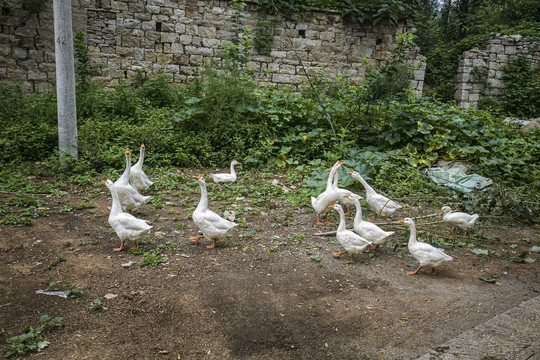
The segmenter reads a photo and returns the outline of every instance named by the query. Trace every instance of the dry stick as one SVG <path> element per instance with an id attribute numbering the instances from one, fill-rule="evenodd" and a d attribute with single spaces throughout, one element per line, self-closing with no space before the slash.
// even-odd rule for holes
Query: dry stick
<path id="1" fill-rule="evenodd" d="M 391 222 L 386 222 L 384 223 L 375 223 L 375 225 L 392 225 L 395 227 L 401 227 L 405 228 L 406 227 L 399 224 L 401 223 Z M 317 233 L 313 234 L 315 236 L 326 236 L 335 235 L 337 231 L 333 231 Z M 441 214 L 437 213 L 435 214 L 431 214 L 412 218 L 415 219 L 419 219 L 438 216 Z M 438 221 L 440 222 L 436 222 L 421 224 L 422 225 L 429 225 L 438 223 L 442 223 L 442 221 Z M 355 230 L 352 228 L 350 228 L 346 230 Z"/>
<path id="2" fill-rule="evenodd" d="M 400 189 L 408 180 L 410 177 L 422 168 L 424 167 L 422 166 L 418 168 L 417 167 L 416 171 L 412 172 L 411 173 L 400 185 L 393 193 L 394 193 Z M 380 211 L 380 212 L 376 215 L 381 216 L 382 212 L 388 203 L 389 202 L 391 201 L 390 198 L 389 198 Z"/>
<path id="3" fill-rule="evenodd" d="M 440 224 L 444 222 L 441 220 L 439 221 L 433 222 L 423 223 L 418 225 L 429 225 Z"/>
<path id="4" fill-rule="evenodd" d="M 38 196 L 41 195 L 50 195 L 52 194 L 44 193 L 26 193 L 22 192 L 4 191 L 0 191 L 0 193 L 11 194 L 19 195 L 17 194 L 26 195 Z"/>
<path id="5" fill-rule="evenodd" d="M 334 231 L 324 232 L 312 234 L 315 236 L 329 236 L 334 235 L 338 232 L 335 230 Z M 398 223 L 387 223 L 393 225 L 396 227 L 399 227 L 405 229 L 406 227 Z M 351 228 L 346 229 L 348 230 L 355 231 L 353 230 L 355 229 Z"/>
<path id="6" fill-rule="evenodd" d="M 411 218 L 414 220 L 426 218 L 431 217 L 439 216 L 441 214 L 439 213 L 434 213 L 436 214 L 432 214 L 421 216 Z M 382 223 L 374 223 L 379 226 L 380 225 L 394 225 L 397 223 L 395 222 L 386 222 Z"/>

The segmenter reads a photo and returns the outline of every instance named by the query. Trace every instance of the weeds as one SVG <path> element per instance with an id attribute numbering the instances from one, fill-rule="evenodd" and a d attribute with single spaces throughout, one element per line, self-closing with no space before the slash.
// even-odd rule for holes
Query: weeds
<path id="1" fill-rule="evenodd" d="M 168 256 L 162 254 L 160 250 L 158 249 L 150 252 L 146 252 L 142 254 L 142 258 L 139 262 L 139 266 L 142 267 L 147 266 L 151 266 L 155 267 L 159 265 L 161 263 L 166 263 L 168 260 Z"/>
<path id="2" fill-rule="evenodd" d="M 94 300 L 90 307 L 90 310 L 94 311 L 98 311 L 102 309 L 102 301 L 98 298 Z"/>
<path id="3" fill-rule="evenodd" d="M 65 261 L 65 258 L 63 254 L 59 254 L 55 260 L 51 260 L 48 267 L 50 268 L 56 266 Z"/>
<path id="4" fill-rule="evenodd" d="M 77 283 L 71 285 L 67 285 L 67 284 L 63 286 L 65 290 L 64 290 L 67 296 L 73 298 L 79 298 L 84 292 L 76 288 L 77 284 Z M 44 291 L 60 291 L 60 288 L 56 287 L 56 284 L 53 282 L 51 282 Z"/>
<path id="5" fill-rule="evenodd" d="M 48 315 L 42 315 L 37 326 L 35 327 L 29 325 L 22 330 L 22 334 L 11 338 L 8 340 L 9 348 L 5 355 L 6 358 L 22 355 L 32 352 L 42 350 L 49 346 L 50 342 L 42 339 L 42 334 L 49 330 L 62 327 L 63 325 L 63 317 L 50 318 Z"/>

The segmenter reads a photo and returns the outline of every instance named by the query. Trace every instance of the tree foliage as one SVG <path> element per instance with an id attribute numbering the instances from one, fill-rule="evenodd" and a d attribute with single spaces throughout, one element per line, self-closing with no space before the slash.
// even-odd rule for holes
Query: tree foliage
<path id="1" fill-rule="evenodd" d="M 432 0 L 423 0 L 424 6 L 423 11 L 415 13 L 414 19 L 417 30 L 418 43 L 423 54 L 427 57 L 426 78 L 426 92 L 448 102 L 453 100 L 453 92 L 455 84 L 456 71 L 460 56 L 464 51 L 480 47 L 486 39 L 498 33 L 503 34 L 519 34 L 540 39 L 540 2 L 535 0 L 446 0 L 442 1 Z"/>

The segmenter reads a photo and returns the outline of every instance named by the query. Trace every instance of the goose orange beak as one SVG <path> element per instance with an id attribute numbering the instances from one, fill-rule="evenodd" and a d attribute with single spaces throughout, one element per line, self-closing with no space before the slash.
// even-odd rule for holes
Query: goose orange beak
<path id="1" fill-rule="evenodd" d="M 330 208 L 334 208 L 335 204 L 333 204 L 328 207 Z"/>
<path id="2" fill-rule="evenodd" d="M 195 176 L 193 177 L 197 180 L 199 180 L 202 176 L 202 174 L 198 174 L 200 175 Z"/>
<path id="3" fill-rule="evenodd" d="M 337 162 L 341 165 L 344 166 L 342 165 L 346 165 L 346 163 L 344 162 L 342 162 L 338 160 Z"/>
<path id="4" fill-rule="evenodd" d="M 349 172 L 347 172 L 347 174 L 352 175 L 354 173 L 351 171 Z"/>
<path id="5" fill-rule="evenodd" d="M 400 222 L 399 220 L 399 223 L 404 223 L 405 218 L 404 220 L 403 218 Z"/>
<path id="6" fill-rule="evenodd" d="M 328 169 L 325 171 L 329 172 L 333 170 L 332 169 Z"/>
<path id="7" fill-rule="evenodd" d="M 347 193 L 349 194 L 343 195 L 343 197 L 348 198 L 350 197 L 351 193 Z"/>

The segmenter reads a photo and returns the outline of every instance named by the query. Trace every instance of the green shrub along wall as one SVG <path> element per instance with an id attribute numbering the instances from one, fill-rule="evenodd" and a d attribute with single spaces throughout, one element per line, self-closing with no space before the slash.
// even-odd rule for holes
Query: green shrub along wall
<path id="1" fill-rule="evenodd" d="M 505 94 L 505 90 L 513 91 L 506 88 L 509 84 L 511 88 L 512 75 L 517 69 L 515 62 L 522 57 L 521 64 L 529 69 L 523 69 L 529 74 L 523 76 L 515 86 L 521 87 L 521 93 L 530 95 L 521 95 L 521 99 L 514 99 L 521 106 L 535 106 L 539 99 L 530 99 L 524 102 L 525 97 L 534 96 L 534 92 L 538 93 L 538 90 L 524 88 L 527 83 L 535 82 L 539 85 L 530 85 L 540 87 L 540 76 L 536 75 L 540 69 L 540 42 L 533 39 L 516 35 L 505 35 L 487 40 L 483 49 L 474 49 L 465 52 L 460 60 L 457 72 L 457 79 L 455 97 L 456 103 L 460 106 L 477 108 L 478 106 L 488 102 L 492 103 L 496 100 L 508 99 L 511 94 Z M 506 106 L 506 111 L 515 115 L 531 117 L 540 117 L 538 110 L 530 109 L 526 111 L 516 111 Z M 527 77 L 527 81 L 523 82 Z"/>

